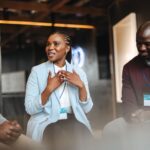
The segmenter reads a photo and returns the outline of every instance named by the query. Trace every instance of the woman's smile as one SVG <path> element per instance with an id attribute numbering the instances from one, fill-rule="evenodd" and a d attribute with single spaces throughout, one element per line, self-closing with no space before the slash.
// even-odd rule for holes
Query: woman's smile
<path id="1" fill-rule="evenodd" d="M 54 57 L 56 55 L 56 51 L 54 50 L 50 50 L 47 52 L 47 56 L 50 57 Z"/>

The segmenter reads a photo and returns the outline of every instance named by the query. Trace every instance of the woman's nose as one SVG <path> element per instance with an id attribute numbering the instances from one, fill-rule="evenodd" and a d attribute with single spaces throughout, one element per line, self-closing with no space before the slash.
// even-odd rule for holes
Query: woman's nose
<path id="1" fill-rule="evenodd" d="M 47 48 L 51 50 L 52 49 L 54 49 L 54 44 L 50 44 L 46 46 L 48 47 Z"/>

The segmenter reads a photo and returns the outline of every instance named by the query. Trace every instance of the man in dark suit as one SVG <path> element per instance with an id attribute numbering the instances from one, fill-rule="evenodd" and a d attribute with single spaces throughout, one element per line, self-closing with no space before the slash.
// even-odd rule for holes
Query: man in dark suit
<path id="1" fill-rule="evenodd" d="M 137 48 L 139 53 L 139 55 L 135 57 L 130 61 L 126 64 L 124 65 L 123 72 L 122 83 L 123 81 L 122 93 L 122 97 L 124 113 L 124 116 L 127 121 L 141 121 L 150 120 L 150 114 L 149 110 L 150 106 L 150 21 L 148 21 L 143 24 L 140 27 L 137 32 L 136 37 Z"/>
<path id="2" fill-rule="evenodd" d="M 103 145 L 105 150 L 140 150 L 144 149 L 145 150 L 149 150 L 150 144 L 149 140 L 150 138 L 149 130 L 150 126 L 150 21 L 148 21 L 141 25 L 137 32 L 136 36 L 137 50 L 138 48 L 139 55 L 135 57 L 130 61 L 128 63 L 124 65 L 123 72 L 123 78 L 122 97 L 124 113 L 124 118 L 121 117 L 114 120 L 110 122 L 104 127 L 103 132 L 103 140 L 104 138 Z"/>

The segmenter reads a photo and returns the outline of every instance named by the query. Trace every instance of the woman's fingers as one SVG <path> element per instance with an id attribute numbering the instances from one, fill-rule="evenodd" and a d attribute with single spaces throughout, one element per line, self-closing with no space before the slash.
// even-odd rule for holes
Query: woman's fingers
<path id="1" fill-rule="evenodd" d="M 65 80 L 70 81 L 77 80 L 78 79 L 78 75 L 73 69 L 73 72 L 65 71 L 66 70 L 62 70 L 57 73 L 57 74 L 59 77 L 61 81 L 67 81 Z"/>
<path id="2" fill-rule="evenodd" d="M 49 74 L 48 77 L 51 78 L 51 72 L 49 70 Z"/>

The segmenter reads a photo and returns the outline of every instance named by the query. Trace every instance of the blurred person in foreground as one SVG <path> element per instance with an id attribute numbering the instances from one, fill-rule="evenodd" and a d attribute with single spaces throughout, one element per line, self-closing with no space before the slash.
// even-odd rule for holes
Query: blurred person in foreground
<path id="1" fill-rule="evenodd" d="M 21 134 L 22 130 L 21 127 L 17 122 L 18 121 L 10 121 L 6 120 L 0 113 L 0 144 L 1 142 L 0 146 L 1 144 L 0 149 L 3 145 L 3 147 L 8 147 L 5 145 L 11 145 L 15 143 L 18 139 Z"/>
<path id="2" fill-rule="evenodd" d="M 15 121 L 6 120 L 0 113 L 0 150 L 45 150 L 45 147 L 41 145 L 38 143 L 36 143 L 29 138 L 22 134 L 22 129 L 20 125 L 17 121 L 13 120 Z"/>

